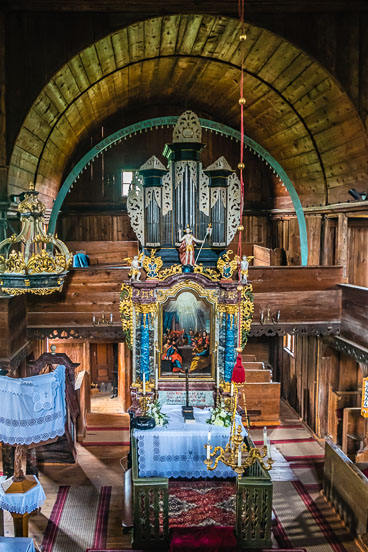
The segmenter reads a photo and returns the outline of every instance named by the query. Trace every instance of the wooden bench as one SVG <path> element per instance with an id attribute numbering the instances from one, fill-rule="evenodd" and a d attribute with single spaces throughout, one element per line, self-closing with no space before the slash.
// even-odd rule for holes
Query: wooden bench
<path id="1" fill-rule="evenodd" d="M 254 382 L 256 383 L 247 382 L 245 385 L 245 390 L 246 408 L 252 424 L 259 425 L 278 425 L 280 421 L 280 383 L 272 382 Z M 239 402 L 241 407 L 244 408 L 244 404 L 243 397 L 241 397 Z"/>
<path id="2" fill-rule="evenodd" d="M 271 370 L 265 370 L 267 369 L 261 370 L 257 370 L 249 369 L 251 370 L 246 370 L 246 382 L 249 383 L 267 383 L 272 381 L 272 374 Z"/>
<path id="3" fill-rule="evenodd" d="M 263 362 L 243 362 L 243 365 L 246 371 L 250 369 L 255 370 L 262 370 L 266 367 L 265 366 Z"/>
<path id="4" fill-rule="evenodd" d="M 246 362 L 255 362 L 256 360 L 256 356 L 252 354 L 244 354 L 244 353 L 241 355 L 243 363 Z"/>

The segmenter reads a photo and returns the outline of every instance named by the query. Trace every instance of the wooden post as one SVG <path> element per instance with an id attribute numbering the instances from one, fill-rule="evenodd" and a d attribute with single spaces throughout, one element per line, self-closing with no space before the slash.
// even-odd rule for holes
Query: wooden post
<path id="1" fill-rule="evenodd" d="M 348 254 L 348 219 L 345 213 L 338 213 L 338 220 L 336 241 L 335 260 L 335 264 L 343 266 L 343 274 L 346 278 L 347 274 Z"/>
<path id="2" fill-rule="evenodd" d="M 6 213 L 8 208 L 7 187 L 7 160 L 6 137 L 6 105 L 5 101 L 6 87 L 5 60 L 5 14 L 0 12 L 0 241 L 6 238 Z"/>
<path id="3" fill-rule="evenodd" d="M 323 239 L 321 255 L 321 265 L 326 266 L 330 263 L 328 263 L 329 255 L 329 250 L 331 246 L 330 239 L 330 220 L 325 214 L 324 216 L 322 230 L 323 235 Z"/>
<path id="4" fill-rule="evenodd" d="M 14 533 L 15 537 L 28 537 L 28 530 L 29 514 L 27 513 L 23 514 L 11 513 L 13 519 L 14 529 Z"/>

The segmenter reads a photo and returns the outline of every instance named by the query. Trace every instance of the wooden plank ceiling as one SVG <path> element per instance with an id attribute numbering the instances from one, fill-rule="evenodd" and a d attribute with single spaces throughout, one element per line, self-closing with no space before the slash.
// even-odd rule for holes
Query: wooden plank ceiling
<path id="1" fill-rule="evenodd" d="M 37 186 L 50 206 L 60 186 L 68 160 L 81 140 L 108 117 L 122 111 L 136 112 L 136 121 L 140 120 L 139 109 L 146 106 L 171 103 L 207 113 L 215 119 L 239 129 L 239 21 L 222 16 L 200 15 L 171 15 L 138 22 L 108 36 L 79 53 L 58 71 L 42 91 L 32 106 L 18 135 L 12 155 L 9 170 L 9 193 L 16 193 L 27 188 L 29 181 L 36 177 Z M 367 138 L 360 119 L 351 101 L 335 80 L 323 67 L 302 51 L 277 35 L 253 25 L 247 25 L 245 94 L 247 101 L 245 112 L 245 132 L 268 149 L 281 164 L 292 179 L 304 205 L 332 203 L 347 193 L 348 188 L 366 179 L 368 164 Z"/>

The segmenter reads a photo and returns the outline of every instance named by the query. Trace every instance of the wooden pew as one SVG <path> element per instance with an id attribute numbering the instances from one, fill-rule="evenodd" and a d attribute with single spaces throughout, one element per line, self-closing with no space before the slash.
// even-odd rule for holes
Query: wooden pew
<path id="1" fill-rule="evenodd" d="M 271 370 L 246 370 L 246 382 L 249 383 L 268 383 L 272 381 L 272 374 Z"/>
<path id="2" fill-rule="evenodd" d="M 243 367 L 244 365 L 245 370 L 253 369 L 254 370 L 261 370 L 265 369 L 265 366 L 263 362 L 243 362 Z"/>
<path id="3" fill-rule="evenodd" d="M 255 362 L 256 360 L 256 356 L 252 354 L 244 354 L 244 353 L 241 355 L 243 363 L 246 362 Z"/>
<path id="4" fill-rule="evenodd" d="M 278 425 L 280 421 L 280 383 L 272 382 L 254 382 L 256 383 L 247 382 L 245 385 L 245 393 L 246 407 L 251 424 L 258 425 Z M 244 400 L 241 395 L 239 403 L 241 407 L 244 408 Z"/>
<path id="5" fill-rule="evenodd" d="M 353 535 L 359 538 L 366 534 L 368 523 L 368 509 L 365 507 L 368 503 L 368 479 L 364 475 L 343 452 L 340 448 L 327 438 L 325 449 L 325 458 L 323 484 L 323 492 L 325 497 L 344 521 L 347 527 Z"/>

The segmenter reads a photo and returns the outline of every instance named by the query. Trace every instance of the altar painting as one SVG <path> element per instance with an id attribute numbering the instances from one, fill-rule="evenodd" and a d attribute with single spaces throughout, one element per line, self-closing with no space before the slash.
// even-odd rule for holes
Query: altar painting
<path id="1" fill-rule="evenodd" d="M 205 301 L 199 298 L 193 293 L 189 291 L 183 291 L 176 298 L 170 299 L 162 306 L 161 329 L 161 340 L 160 377 L 183 377 L 187 369 L 191 378 L 208 378 L 212 376 L 211 331 L 211 306 Z"/>

